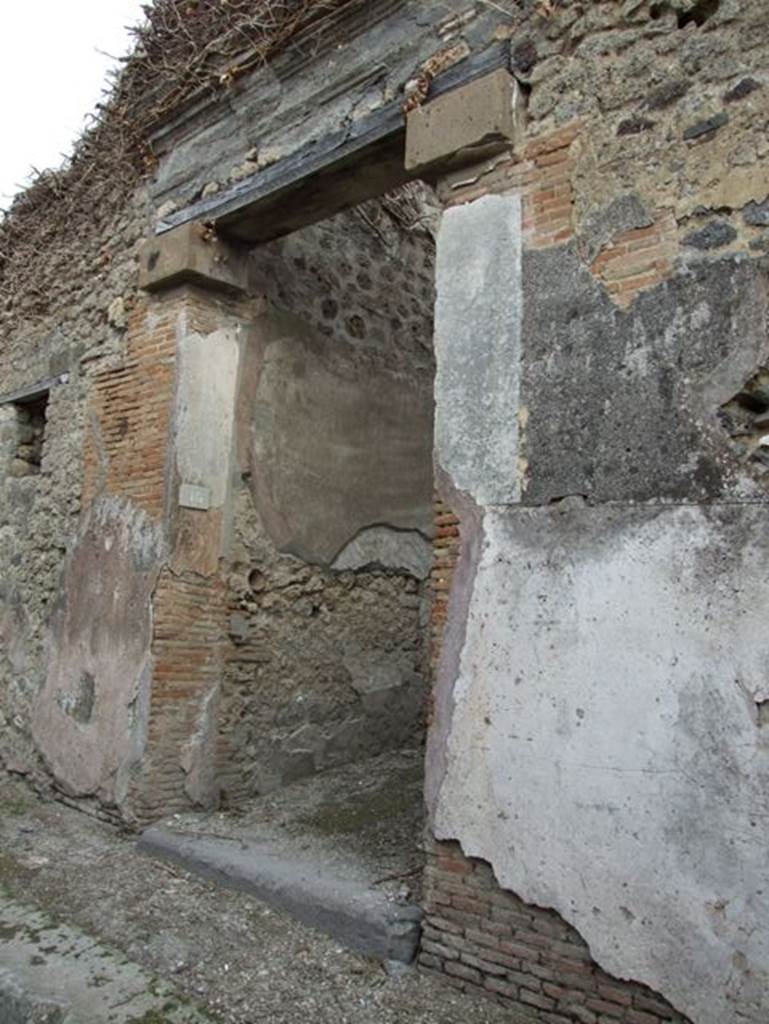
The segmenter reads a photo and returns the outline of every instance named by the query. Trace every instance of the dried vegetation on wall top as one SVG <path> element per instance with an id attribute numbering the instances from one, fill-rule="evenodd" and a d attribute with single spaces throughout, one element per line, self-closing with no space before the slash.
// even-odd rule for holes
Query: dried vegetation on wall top
<path id="1" fill-rule="evenodd" d="M 135 45 L 111 83 L 107 96 L 62 169 L 42 171 L 28 188 L 17 197 L 0 222 L 0 327 L 9 326 L 9 320 L 45 314 L 50 295 L 47 283 L 59 274 L 66 276 L 73 247 L 88 251 L 94 270 L 99 266 L 105 229 L 122 211 L 128 196 L 142 176 L 152 169 L 154 158 L 147 140 L 153 124 L 197 94 L 225 90 L 241 75 L 269 59 L 305 31 L 309 46 L 321 45 L 320 27 L 336 14 L 360 0 L 159 0 L 144 8 L 145 22 L 132 30 Z"/>

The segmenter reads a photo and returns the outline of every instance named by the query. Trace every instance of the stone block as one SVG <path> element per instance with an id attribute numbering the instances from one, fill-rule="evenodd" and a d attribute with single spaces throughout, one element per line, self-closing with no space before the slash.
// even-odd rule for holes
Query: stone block
<path id="1" fill-rule="evenodd" d="M 441 223 L 437 245 L 435 342 L 437 365 L 435 390 L 436 404 L 435 441 L 437 460 L 459 488 L 469 493 L 477 502 L 490 504 L 516 502 L 521 494 L 517 475 L 521 305 L 521 202 L 518 196 L 487 196 L 446 212 Z"/>
<path id="2" fill-rule="evenodd" d="M 759 203 L 752 201 L 747 204 L 743 211 L 743 217 L 746 224 L 753 226 L 762 227 L 769 226 L 769 198 L 763 202 Z"/>
<path id="3" fill-rule="evenodd" d="M 29 462 L 20 458 L 15 458 L 11 461 L 9 475 L 13 477 L 19 478 L 33 475 L 37 472 L 37 468 Z"/>
<path id="4" fill-rule="evenodd" d="M 339 877 L 318 860 L 298 857 L 283 845 L 264 842 L 233 844 L 206 837 L 188 836 L 163 826 L 146 829 L 139 841 L 140 851 L 176 864 L 223 887 L 245 892 L 310 926 L 327 932 L 339 942 L 364 956 L 410 963 L 417 951 L 422 913 L 415 905 L 394 903 L 363 880 Z M 423 952 L 442 958 L 442 947 L 425 944 Z M 447 955 L 457 957 L 456 952 L 447 948 Z"/>
<path id="5" fill-rule="evenodd" d="M 521 98 L 516 80 L 505 69 L 500 69 L 413 109 L 407 116 L 405 166 L 409 172 L 444 169 L 475 161 L 510 148 L 517 138 L 522 117 Z"/>
<path id="6" fill-rule="evenodd" d="M 231 294 L 245 293 L 249 292 L 247 262 L 229 245 L 219 239 L 200 223 L 190 222 L 146 241 L 140 255 L 139 288 L 152 292 L 190 283 L 206 288 Z"/>

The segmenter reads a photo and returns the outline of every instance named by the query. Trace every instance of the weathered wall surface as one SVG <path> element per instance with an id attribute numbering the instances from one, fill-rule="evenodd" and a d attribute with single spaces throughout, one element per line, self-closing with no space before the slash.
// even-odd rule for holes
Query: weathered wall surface
<path id="1" fill-rule="evenodd" d="M 122 357 L 125 334 L 125 310 L 132 291 L 138 243 L 146 224 L 144 196 L 138 194 L 132 206 L 102 223 L 103 241 L 98 251 L 78 251 L 74 243 L 68 278 L 48 276 L 45 251 L 39 254 L 38 291 L 4 295 L 0 313 L 0 391 L 5 393 L 30 387 L 40 381 L 67 374 L 67 381 L 52 386 L 47 407 L 40 473 L 19 476 L 6 459 L 15 432 L 13 407 L 2 408 L 4 455 L 0 455 L 0 671 L 0 762 L 12 770 L 44 778 L 41 763 L 31 737 L 31 717 L 47 673 L 49 629 L 54 608 L 60 604 L 67 554 L 89 528 L 88 520 L 80 519 L 86 396 L 99 369 Z"/>
<path id="2" fill-rule="evenodd" d="M 766 1019 L 766 864 L 758 834 L 767 811 L 763 621 L 768 610 L 760 572 L 767 507 L 762 449 L 763 373 L 769 354 L 763 208 L 769 198 L 762 101 L 769 29 L 765 8 L 722 4 L 596 4 L 580 15 L 564 6 L 550 18 L 544 36 L 518 40 L 512 51 L 532 85 L 530 134 L 512 154 L 444 178 L 438 191 L 450 205 L 439 234 L 437 328 L 437 455 L 447 501 L 460 514 L 462 543 L 443 642 L 428 763 L 428 792 L 436 837 L 458 841 L 464 854 L 433 888 L 433 951 L 424 963 L 460 983 L 537 1005 L 554 1020 L 669 1020 L 683 1014 L 700 1024 Z M 589 961 L 579 969 L 565 946 L 546 953 L 539 907 L 551 908 L 586 941 L 591 958 L 618 981 L 612 995 L 600 998 L 609 981 Z M 497 883 L 525 902 L 498 915 L 508 937 L 490 927 L 502 898 L 474 878 L 470 856 L 490 863 Z M 511 422 L 474 398 L 488 378 L 509 396 Z M 621 978 L 649 985 L 666 1003 L 622 987 Z M 471 344 L 476 357 L 472 368 L 462 355 Z"/>
<path id="3" fill-rule="evenodd" d="M 146 514 L 121 500 L 106 498 L 93 504 L 72 548 L 65 569 L 67 592 L 52 615 L 48 672 L 33 715 L 33 737 L 58 785 L 69 795 L 94 797 L 110 807 L 124 803 L 132 770 L 136 768 L 144 748 L 151 673 L 151 598 L 157 579 L 163 546 L 162 533 Z"/>
<path id="4" fill-rule="evenodd" d="M 168 547 L 152 598 L 152 678 L 144 757 L 131 794 L 130 814 L 143 821 L 156 817 L 172 808 L 217 806 L 220 788 L 217 771 L 218 711 L 224 661 L 226 605 L 224 572 L 230 544 L 235 447 L 235 405 L 242 356 L 254 310 L 249 300 L 183 287 L 160 297 L 155 317 L 165 308 L 166 332 L 151 329 L 149 336 L 174 370 L 174 382 L 159 418 L 158 452 L 164 463 L 158 492 Z"/>
<path id="5" fill-rule="evenodd" d="M 278 547 L 331 565 L 362 532 L 379 526 L 428 535 L 431 529 L 432 463 L 432 313 L 434 301 L 434 242 L 428 226 L 435 212 L 426 191 L 413 191 L 412 217 L 425 219 L 404 226 L 384 209 L 363 207 L 255 250 L 251 259 L 255 288 L 296 318 L 267 318 L 247 382 L 253 414 L 246 441 L 251 483 L 265 521 Z"/>
<path id="6" fill-rule="evenodd" d="M 443 69 L 490 45 L 505 15 L 461 0 L 421 0 L 417 5 L 404 0 L 382 0 L 358 5 L 358 10 L 345 15 L 332 37 L 334 43 L 319 50 L 310 33 L 285 52 L 211 102 L 205 95 L 156 133 L 155 146 L 162 159 L 152 190 L 157 207 L 166 215 L 196 199 L 210 197 L 230 185 L 240 183 L 294 153 L 343 135 L 361 119 L 403 95 L 404 87 L 437 52 L 449 55 L 439 65 Z"/>
<path id="7" fill-rule="evenodd" d="M 491 861 L 500 883 L 534 905 L 556 908 L 588 942 L 593 958 L 614 976 L 640 979 L 698 1022 L 734 1020 L 737 1008 L 757 1022 L 766 1014 L 766 864 L 760 826 L 767 813 L 766 787 L 769 759 L 763 723 L 766 595 L 761 573 L 766 508 L 758 506 L 561 508 L 487 512 L 462 655 L 444 777 L 434 822 L 439 836 L 461 837 L 464 851 Z"/>
<path id="8" fill-rule="evenodd" d="M 268 789 L 307 774 L 419 740 L 423 729 L 427 648 L 427 594 L 432 526 L 432 376 L 433 238 L 426 229 L 408 231 L 381 208 L 374 226 L 361 218 L 375 210 L 354 211 L 256 250 L 251 257 L 255 288 L 270 297 L 270 308 L 256 320 L 244 360 L 238 409 L 241 478 L 235 499 L 230 584 L 229 652 L 222 699 L 221 776 L 227 799 Z"/>
<path id="9" fill-rule="evenodd" d="M 40 770 L 65 796 L 137 821 L 180 806 L 216 804 L 223 782 L 230 796 L 281 783 L 303 772 L 418 739 L 423 722 L 426 596 L 431 525 L 431 383 L 432 241 L 428 231 L 410 240 L 408 230 L 374 206 L 361 223 L 352 215 L 334 244 L 326 228 L 261 255 L 260 288 L 304 317 L 287 363 L 251 325 L 262 305 L 208 296 L 182 287 L 158 298 L 135 294 L 135 248 L 124 268 L 124 290 L 105 317 L 107 336 L 72 369 L 71 379 L 51 392 L 41 472 L 18 476 L 19 424 L 15 409 L 4 410 L 2 495 L 9 509 L 3 537 L 8 559 L 3 653 L 11 681 L 3 698 L 16 724 L 3 735 L 4 757 L 14 770 Z M 328 588 L 308 658 L 306 593 L 316 593 L 318 576 Z M 22 557 L 39 570 L 44 556 L 56 570 L 53 579 L 30 572 L 27 593 L 12 588 Z M 240 587 L 257 564 L 267 580 L 275 567 L 275 599 Z M 273 671 L 262 690 L 254 640 L 274 653 Z M 57 548 L 51 529 L 52 510 L 62 517 L 71 507 L 70 531 Z M 293 536 L 252 537 L 262 531 L 259 503 L 266 523 L 289 521 Z M 37 501 L 51 490 L 41 534 L 30 533 Z M 235 470 L 239 385 L 248 403 Z M 38 650 L 29 643 L 27 624 L 39 592 Z M 224 571 L 235 549 L 230 622 Z M 70 395 L 80 403 L 71 421 L 62 418 L 61 398 Z M 73 448 L 69 464 L 60 466 L 50 457 L 66 443 Z M 225 661 L 234 686 L 220 700 Z M 281 292 L 267 273 L 282 264 Z M 30 384 L 21 374 L 10 386 Z"/>
<path id="10" fill-rule="evenodd" d="M 759 573 L 765 512 L 766 298 L 769 20 L 762 0 L 633 0 L 590 3 L 436 3 L 370 5 L 377 30 L 314 56 L 299 47 L 213 102 L 188 108 L 163 136 L 168 147 L 155 181 L 156 216 L 254 176 L 333 130 L 345 136 L 367 112 L 430 94 L 432 75 L 509 40 L 509 66 L 528 98 L 528 128 L 511 151 L 440 179 L 446 215 L 439 261 L 437 450 L 441 488 L 434 589 L 453 600 L 436 604 L 435 634 L 447 616 L 428 766 L 431 811 L 442 865 L 428 912 L 436 946 L 427 965 L 462 984 L 535 1005 L 554 1022 L 765 1021 L 765 863 L 754 840 L 766 812 L 766 694 L 761 674 L 765 604 Z M 306 508 L 283 508 L 295 471 L 262 446 L 272 476 L 263 481 L 241 446 L 235 479 L 218 476 L 233 420 L 217 418 L 217 443 L 202 461 L 189 444 L 203 417 L 185 413 L 185 394 L 208 400 L 221 392 L 198 374 L 208 348 L 259 349 L 220 325 L 251 315 L 187 293 L 131 305 L 136 239 L 144 228 L 140 197 L 134 209 L 104 227 L 104 249 L 79 265 L 41 313 L 34 288 L 0 307 L 0 372 L 9 390 L 69 368 L 70 382 L 52 391 L 40 474 L 11 476 L 7 445 L 0 491 L 2 754 L 5 764 L 28 771 L 37 763 L 28 723 L 47 677 L 43 754 L 66 792 L 120 801 L 140 744 L 146 650 L 153 663 L 138 816 L 217 799 L 213 746 L 230 789 L 274 785 L 356 751 L 365 723 L 396 707 L 393 727 L 411 720 L 423 609 L 413 543 L 360 508 L 327 524 L 317 551 Z M 320 386 L 281 389 L 281 375 L 254 381 L 288 444 L 316 396 L 328 414 L 330 379 L 427 369 L 414 293 L 396 271 L 384 293 L 353 257 L 329 273 L 339 239 L 317 259 L 321 235 L 275 243 L 258 275 L 273 302 L 305 321 L 299 345 L 285 362 Z M 139 612 L 112 654 L 84 618 L 75 581 L 87 570 L 107 600 L 141 603 L 155 572 L 136 552 L 161 550 L 149 638 Z M 94 722 L 121 741 L 115 751 L 97 750 L 98 779 L 57 733 L 89 745 Z M 178 508 L 183 477 L 217 499 L 207 508 Z M 136 662 L 116 703 L 119 652 Z M 302 677 L 302 644 L 310 645 L 320 671 Z M 223 560 L 232 500 L 232 572 Z M 108 557 L 99 558 L 102 532 L 116 539 Z M 313 437 L 302 474 L 323 451 Z M 292 400 L 304 415 L 280 420 Z M 123 586 L 108 590 L 115 564 Z"/>
<path id="11" fill-rule="evenodd" d="M 67 796 L 127 819 L 134 818 L 133 793 L 145 750 L 155 663 L 153 643 L 157 625 L 156 590 L 170 549 L 166 513 L 169 468 L 168 446 L 176 387 L 175 360 L 179 312 L 176 302 L 160 302 L 150 308 L 137 295 L 123 324 L 125 341 L 92 369 L 86 393 L 79 484 L 81 515 L 62 567 L 57 597 L 45 629 L 49 656 L 43 667 L 45 678 L 31 714 L 34 743 L 56 787 Z"/>

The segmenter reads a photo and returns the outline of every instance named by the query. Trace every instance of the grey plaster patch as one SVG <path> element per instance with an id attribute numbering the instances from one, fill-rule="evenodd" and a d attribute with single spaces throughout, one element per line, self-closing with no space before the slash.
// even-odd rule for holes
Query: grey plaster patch
<path id="1" fill-rule="evenodd" d="M 628 311 L 618 309 L 583 266 L 572 246 L 546 251 L 526 251 L 524 262 L 523 372 L 519 404 L 526 424 L 520 447 L 528 466 L 523 502 L 540 505 L 575 493 L 593 501 L 678 499 L 691 500 L 728 495 L 743 498 L 757 493 L 753 479 L 739 466 L 718 418 L 719 409 L 769 357 L 769 341 L 766 334 L 767 276 L 759 261 L 739 257 L 697 262 L 636 299 Z"/>
<path id="2" fill-rule="evenodd" d="M 647 227 L 653 224 L 653 219 L 641 199 L 632 192 L 615 197 L 610 203 L 591 212 L 585 219 L 579 233 L 580 248 L 587 263 L 591 263 L 606 243 L 619 234 L 633 229 Z"/>
<path id="3" fill-rule="evenodd" d="M 373 526 L 363 530 L 343 548 L 332 564 L 332 568 L 340 571 L 348 569 L 354 570 L 373 565 L 388 568 L 404 570 L 417 579 L 425 579 L 429 574 L 432 561 L 432 545 L 419 531 L 409 530 L 395 530 L 386 526 Z"/>
<path id="4" fill-rule="evenodd" d="M 257 321 L 255 349 L 245 371 L 242 410 L 244 443 L 249 449 L 250 484 L 256 506 L 273 541 L 278 548 L 314 563 L 331 564 L 350 541 L 373 523 L 429 535 L 432 527 L 432 448 L 430 375 L 391 368 L 336 339 L 323 336 L 298 317 L 272 309 Z M 386 554 L 381 535 L 377 541 L 379 550 Z"/>
<path id="5" fill-rule="evenodd" d="M 443 217 L 437 240 L 435 344 L 437 361 L 435 443 L 437 461 L 458 487 L 480 503 L 504 503 L 517 501 L 521 493 L 518 472 L 518 396 L 520 379 L 522 298 L 521 281 L 521 202 L 518 196 L 485 196 L 466 205 L 447 210 Z"/>
<path id="6" fill-rule="evenodd" d="M 768 556 L 765 506 L 658 507 L 613 506 L 486 511 L 484 546 L 474 585 L 453 695 L 455 704 L 435 816 L 437 837 L 459 839 L 466 853 L 490 861 L 501 884 L 534 904 L 556 908 L 587 940 L 593 956 L 610 974 L 645 982 L 698 1024 L 717 1024 L 738 1019 L 761 1024 L 769 1011 L 769 937 L 764 926 L 769 910 L 769 877 L 763 831 L 769 812 L 769 747 L 760 718 L 766 687 L 768 598 L 763 569 Z"/>

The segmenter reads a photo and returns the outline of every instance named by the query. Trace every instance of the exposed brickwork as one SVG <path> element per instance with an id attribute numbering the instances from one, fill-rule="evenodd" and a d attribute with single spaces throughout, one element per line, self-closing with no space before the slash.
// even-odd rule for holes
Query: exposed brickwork
<path id="1" fill-rule="evenodd" d="M 645 985 L 612 978 L 592 960 L 588 947 L 575 930 L 554 911 L 528 904 L 499 886 L 489 865 L 481 860 L 465 857 L 458 843 L 442 842 L 429 844 L 425 881 L 425 923 L 418 962 L 421 970 L 438 976 L 463 991 L 481 993 L 499 1003 L 521 1005 L 536 1011 L 536 1018 L 548 1024 L 688 1024 L 686 1019 Z"/>
<path id="2" fill-rule="evenodd" d="M 521 189 L 524 203 L 524 241 L 533 247 L 541 248 L 566 242 L 574 234 L 572 174 L 574 166 L 572 148 L 579 130 L 578 125 L 572 125 L 526 144 L 523 161 L 511 170 L 510 185 Z"/>
<path id="3" fill-rule="evenodd" d="M 191 573 L 177 575 L 166 569 L 158 582 L 154 597 L 154 633 L 152 649 L 154 664 L 147 739 L 147 755 L 136 805 L 137 818 L 147 820 L 199 802 L 206 782 L 189 781 L 186 749 L 189 745 L 212 743 L 214 724 L 206 721 L 207 703 L 218 687 L 222 669 L 225 610 L 225 586 L 220 579 L 206 579 Z M 213 749 L 211 745 L 211 762 L 213 768 Z"/>
<path id="4" fill-rule="evenodd" d="M 217 708 L 224 661 L 226 634 L 226 566 L 218 557 L 222 524 L 221 510 L 195 511 L 176 508 L 176 475 L 172 467 L 157 467 L 165 476 L 165 493 L 159 500 L 166 505 L 171 548 L 169 564 L 162 573 L 153 597 L 153 674 L 148 721 L 147 754 L 138 786 L 137 815 L 143 821 L 195 804 L 210 806 L 219 799 L 216 775 Z M 158 349 L 176 337 L 176 332 L 208 334 L 246 315 L 241 302 L 191 287 L 171 292 L 152 304 L 152 321 Z M 164 439 L 161 451 L 168 451 L 169 441 Z M 153 350 L 150 338 L 145 349 Z"/>
<path id="5" fill-rule="evenodd" d="M 437 493 L 434 501 L 435 519 L 435 528 L 433 544 L 433 565 L 431 573 L 431 668 L 434 676 L 439 660 L 442 635 L 447 615 L 449 597 L 454 570 L 459 556 L 460 546 L 459 520 Z"/>
<path id="6" fill-rule="evenodd" d="M 567 242 L 574 235 L 572 174 L 574 169 L 572 148 L 578 136 L 580 125 L 573 124 L 529 141 L 520 153 L 510 153 L 491 160 L 468 173 L 447 176 L 439 192 L 448 206 L 466 203 L 488 193 L 516 191 L 522 196 L 524 240 L 529 247 L 542 248 Z"/>
<path id="7" fill-rule="evenodd" d="M 611 296 L 622 306 L 629 306 L 638 291 L 654 286 L 671 273 L 676 249 L 676 219 L 669 213 L 660 210 L 651 226 L 621 232 L 603 247 L 591 265 L 591 270 L 605 285 Z"/>
<path id="8" fill-rule="evenodd" d="M 129 317 L 127 353 L 121 364 L 95 374 L 86 416 L 87 423 L 84 450 L 83 506 L 89 505 L 97 493 L 103 492 L 128 498 L 157 520 L 162 517 L 165 500 L 165 464 L 175 376 L 177 302 L 167 300 L 138 305 Z"/>
<path id="9" fill-rule="evenodd" d="M 87 414 L 83 500 L 85 506 L 101 493 L 125 497 L 166 527 L 170 541 L 169 560 L 153 593 L 153 676 L 151 685 L 145 759 L 135 787 L 132 814 L 140 821 L 215 798 L 214 763 L 215 724 L 207 719 L 222 673 L 225 613 L 225 588 L 217 557 L 221 516 L 219 511 L 188 513 L 175 507 L 176 476 L 169 462 L 176 384 L 178 331 L 209 333 L 240 312 L 237 302 L 184 287 L 137 303 L 128 320 L 126 354 L 119 364 L 95 374 Z M 211 778 L 190 777 L 190 751 L 195 745 L 211 743 Z"/>
<path id="10" fill-rule="evenodd" d="M 578 222 L 578 199 L 588 210 L 591 204 L 585 195 L 584 169 L 580 165 L 580 134 L 588 129 L 580 122 L 576 121 L 557 130 L 539 135 L 510 152 L 491 159 L 473 168 L 446 175 L 438 188 L 445 206 L 464 204 L 487 194 L 517 192 L 523 200 L 523 242 L 528 249 L 540 249 L 575 241 L 581 244 Z M 697 249 L 719 248 L 730 244 L 765 251 L 765 241 L 750 234 L 764 220 L 745 215 L 744 224 L 734 226 L 723 219 L 692 230 L 705 208 L 678 219 L 668 207 L 653 211 L 653 224 L 618 232 L 587 265 L 617 304 L 627 309 L 639 292 L 653 287 L 672 274 L 675 259 L 681 246 Z M 706 140 L 713 140 L 710 132 L 703 135 Z"/>

